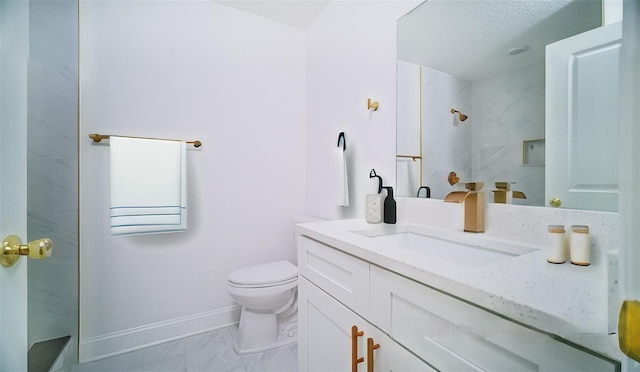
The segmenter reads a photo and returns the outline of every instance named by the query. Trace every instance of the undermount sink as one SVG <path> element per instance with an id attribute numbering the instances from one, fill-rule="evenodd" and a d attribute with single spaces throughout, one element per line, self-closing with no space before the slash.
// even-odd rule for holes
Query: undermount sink
<path id="1" fill-rule="evenodd" d="M 369 238 L 377 242 L 389 243 L 389 245 L 400 246 L 404 248 L 425 253 L 436 258 L 456 263 L 461 265 L 475 267 L 511 258 L 518 256 L 518 254 L 490 249 L 436 238 L 412 232 L 396 232 L 392 233 L 379 235 L 368 235 Z"/>

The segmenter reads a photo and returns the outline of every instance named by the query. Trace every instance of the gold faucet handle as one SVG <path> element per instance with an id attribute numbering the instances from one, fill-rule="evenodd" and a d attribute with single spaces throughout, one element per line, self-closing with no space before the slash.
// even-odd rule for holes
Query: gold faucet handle
<path id="1" fill-rule="evenodd" d="M 464 184 L 468 191 L 477 191 L 481 190 L 484 184 L 483 182 L 468 182 Z"/>
<path id="2" fill-rule="evenodd" d="M 457 184 L 460 180 L 455 171 L 454 173 L 453 171 L 449 173 L 448 177 L 448 181 L 451 186 Z"/>

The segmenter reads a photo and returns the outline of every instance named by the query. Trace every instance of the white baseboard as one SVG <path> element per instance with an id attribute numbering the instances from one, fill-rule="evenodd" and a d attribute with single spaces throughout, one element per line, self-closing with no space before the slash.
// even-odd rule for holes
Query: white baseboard
<path id="1" fill-rule="evenodd" d="M 229 307 L 169 320 L 94 337 L 81 339 L 79 345 L 79 363 L 85 363 L 113 356 L 196 334 L 225 327 L 238 323 L 240 317 L 241 305 Z"/>

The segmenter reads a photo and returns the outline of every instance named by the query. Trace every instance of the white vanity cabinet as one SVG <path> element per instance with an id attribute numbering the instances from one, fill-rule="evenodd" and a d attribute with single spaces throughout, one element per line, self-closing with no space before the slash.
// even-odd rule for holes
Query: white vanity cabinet
<path id="1" fill-rule="evenodd" d="M 298 281 L 299 363 L 299 371 L 390 371 L 394 370 L 409 371 L 428 371 L 432 370 L 425 362 L 408 351 L 364 319 L 368 315 L 369 305 L 369 263 L 343 253 L 331 247 L 302 236 L 298 236 L 298 261 L 301 276 Z"/>
<path id="2" fill-rule="evenodd" d="M 367 339 L 371 338 L 380 348 L 373 350 L 375 371 L 428 371 L 433 369 L 449 371 L 620 371 L 619 363 L 507 319 L 457 298 L 348 254 L 318 241 L 299 234 L 298 238 L 299 291 L 299 371 L 348 371 L 355 359 L 364 358 L 352 371 L 371 371 L 367 359 Z M 352 337 L 352 325 L 364 334 Z"/>
<path id="3" fill-rule="evenodd" d="M 307 280 L 302 276 L 299 280 L 299 335 L 299 371 L 315 371 L 319 372 L 336 371 L 356 371 L 361 372 L 380 371 L 434 371 L 428 365 L 351 310 Z"/>
<path id="4" fill-rule="evenodd" d="M 370 276 L 371 302 L 370 320 L 396 340 L 440 370 L 497 371 L 619 371 L 618 363 L 560 341 L 548 335 L 521 325 L 444 293 L 371 264 Z"/>

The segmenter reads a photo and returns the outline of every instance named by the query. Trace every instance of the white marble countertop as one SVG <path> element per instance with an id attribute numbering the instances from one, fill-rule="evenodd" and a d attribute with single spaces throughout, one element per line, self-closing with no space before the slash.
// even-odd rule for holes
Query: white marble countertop
<path id="1" fill-rule="evenodd" d="M 296 225 L 296 232 L 322 242 L 364 260 L 455 296 L 523 324 L 561 337 L 577 344 L 617 359 L 621 357 L 617 344 L 616 335 L 607 335 L 607 299 L 606 262 L 595 262 L 588 267 L 569 264 L 551 264 L 546 261 L 546 252 L 539 246 L 522 244 L 487 234 L 466 233 L 452 229 L 430 228 L 425 226 L 411 225 L 427 235 L 461 243 L 475 245 L 520 254 L 509 258 L 475 267 L 466 266 L 432 256 L 424 252 L 377 241 L 366 236 L 391 233 L 405 229 L 407 225 L 368 224 L 364 219 L 351 219 L 308 223 Z"/>

